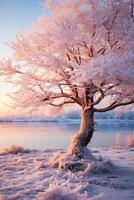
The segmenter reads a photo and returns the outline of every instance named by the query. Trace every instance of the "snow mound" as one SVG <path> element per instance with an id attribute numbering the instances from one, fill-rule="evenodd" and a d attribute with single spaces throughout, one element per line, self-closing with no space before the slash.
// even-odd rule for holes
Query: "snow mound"
<path id="1" fill-rule="evenodd" d="M 91 163 L 91 170 L 94 174 L 98 174 L 105 173 L 103 174 L 108 173 L 112 173 L 118 170 L 118 167 L 113 164 L 110 160 L 107 160 L 102 158 L 102 160 L 96 161 Z"/>
<path id="2" fill-rule="evenodd" d="M 92 161 L 90 164 L 88 161 L 87 166 L 83 172 L 82 171 L 82 175 L 87 176 L 93 174 L 110 174 L 114 173 L 118 171 L 118 167 L 114 165 L 111 161 L 107 160 L 101 158 L 101 160 Z"/>
<path id="3" fill-rule="evenodd" d="M 101 200 L 103 195 L 102 194 L 95 196 L 92 198 L 87 197 L 87 193 L 85 192 L 84 194 L 80 194 L 80 193 L 74 190 L 70 190 L 68 187 L 68 189 L 60 187 L 59 185 L 54 184 L 50 184 L 48 188 L 45 192 L 42 192 L 38 195 L 36 200 Z"/>
<path id="4" fill-rule="evenodd" d="M 76 154 L 70 155 L 67 153 L 59 152 L 55 153 L 51 159 L 49 160 L 49 164 L 53 167 L 58 167 L 60 169 L 73 171 L 72 172 L 82 171 L 85 170 L 86 166 L 87 168 L 87 163 L 91 163 L 91 162 L 96 160 L 96 158 L 92 155 L 90 150 L 86 148 L 83 148 L 82 154 L 79 153 L 78 155 Z"/>
<path id="5" fill-rule="evenodd" d="M 36 150 L 32 149 L 34 150 L 29 149 L 25 149 L 21 146 L 17 145 L 12 145 L 8 147 L 6 147 L 0 150 L 0 155 L 14 154 L 23 153 L 29 153 L 33 151 L 36 152 L 34 151 L 38 151 Z"/>
<path id="6" fill-rule="evenodd" d="M 71 155 L 71 156 L 65 153 L 58 152 L 54 154 L 54 156 L 49 160 L 49 164 L 53 167 L 57 167 L 60 169 L 65 170 L 69 170 L 73 172 L 82 171 L 83 173 L 83 174 L 87 175 L 93 173 L 91 174 L 112 173 L 118 171 L 118 167 L 113 164 L 110 160 L 103 158 L 99 156 L 99 158 L 95 158 L 91 153 L 91 151 L 87 150 L 89 151 L 86 151 L 85 157 L 80 158 L 75 155 Z"/>

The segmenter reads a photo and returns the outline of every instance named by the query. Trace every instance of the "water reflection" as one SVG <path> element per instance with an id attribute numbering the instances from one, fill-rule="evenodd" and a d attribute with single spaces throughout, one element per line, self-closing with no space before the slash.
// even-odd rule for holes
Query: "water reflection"
<path id="1" fill-rule="evenodd" d="M 75 121 L 71 122 L 67 121 L 69 122 L 46 122 L 42 123 L 38 122 L 31 122 L 25 123 L 21 122 L 7 123 L 1 123 L 0 126 L 0 148 L 3 147 L 14 144 L 21 145 L 22 145 L 27 148 L 35 148 L 39 149 L 50 148 L 65 148 L 69 145 L 71 136 L 75 133 L 76 133 L 79 128 L 79 121 Z M 114 143 L 114 139 L 117 134 L 119 134 L 123 137 L 127 136 L 127 134 L 133 134 L 134 132 L 134 123 L 132 122 L 125 122 L 127 121 L 119 122 L 110 122 L 98 121 L 100 122 L 96 122 L 96 127 L 95 131 L 94 136 L 90 145 L 91 146 L 98 146 L 105 147 L 110 146 Z"/>

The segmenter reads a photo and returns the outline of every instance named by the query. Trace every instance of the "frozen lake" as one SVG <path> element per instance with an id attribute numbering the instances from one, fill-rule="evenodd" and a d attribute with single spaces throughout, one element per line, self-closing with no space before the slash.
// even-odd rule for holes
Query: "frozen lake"
<path id="1" fill-rule="evenodd" d="M 34 148 L 42 150 L 46 148 L 66 148 L 70 142 L 70 139 L 72 135 L 76 133 L 79 128 L 79 121 L 69 121 L 65 122 L 8 122 L 0 123 L 0 148 L 11 145 L 21 145 L 25 147 L 26 148 Z M 93 139 L 90 145 L 90 146 L 94 147 L 107 147 L 111 146 L 114 142 L 115 137 L 118 133 L 119 134 L 124 138 L 129 134 L 134 134 L 134 121 L 97 121 Z"/>

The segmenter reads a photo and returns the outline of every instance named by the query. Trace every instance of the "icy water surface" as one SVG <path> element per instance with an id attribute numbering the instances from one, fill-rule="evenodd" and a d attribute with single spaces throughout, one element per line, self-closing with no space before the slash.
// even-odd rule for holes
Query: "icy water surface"
<path id="1" fill-rule="evenodd" d="M 66 148 L 70 142 L 70 139 L 72 135 L 76 133 L 79 128 L 79 121 L 69 121 L 65 122 L 16 122 L 0 123 L 0 148 L 10 145 L 21 145 L 27 148 L 34 148 L 44 150 L 42 149 L 49 148 Z M 119 134 L 124 138 L 129 134 L 134 134 L 134 121 L 101 121 L 97 121 L 93 139 L 92 139 L 90 146 L 101 147 L 107 147 L 111 146 L 114 142 L 115 137 L 118 133 Z"/>

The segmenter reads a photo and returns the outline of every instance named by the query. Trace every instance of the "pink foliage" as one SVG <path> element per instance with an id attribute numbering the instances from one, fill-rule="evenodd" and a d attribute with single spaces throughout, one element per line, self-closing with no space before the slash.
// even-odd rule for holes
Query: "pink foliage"
<path id="1" fill-rule="evenodd" d="M 134 32 L 134 18 L 133 9 L 134 5 L 132 0 L 121 1 L 121 0 L 116 1 L 108 0 L 101 3 L 101 1 L 75 0 L 77 1 L 67 0 L 63 1 L 57 0 L 56 1 L 46 0 L 45 5 L 50 11 L 50 17 L 41 16 L 34 24 L 30 31 L 24 34 L 20 35 L 12 45 L 13 51 L 13 56 L 11 60 L 5 61 L 0 61 L 0 69 L 1 73 L 12 79 L 12 83 L 18 86 L 17 91 L 14 98 L 18 105 L 34 110 L 38 109 L 46 111 L 46 106 L 50 112 L 50 106 L 59 111 L 62 106 L 76 103 L 86 109 L 90 107 L 90 102 L 86 103 L 85 99 L 93 97 L 92 105 L 94 106 L 96 112 L 102 112 L 110 110 L 120 106 L 131 104 L 134 102 L 134 64 L 134 44 L 133 40 Z M 110 103 L 100 110 L 97 106 L 103 99 L 111 99 Z"/>

